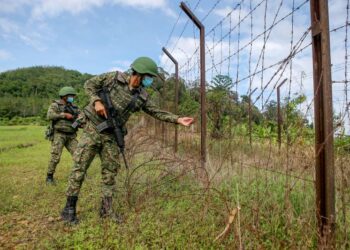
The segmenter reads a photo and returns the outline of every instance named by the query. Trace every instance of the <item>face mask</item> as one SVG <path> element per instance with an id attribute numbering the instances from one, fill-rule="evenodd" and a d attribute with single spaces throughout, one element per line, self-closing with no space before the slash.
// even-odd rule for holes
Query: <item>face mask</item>
<path id="1" fill-rule="evenodd" d="M 74 102 L 74 98 L 72 97 L 68 97 L 67 100 L 68 103 L 73 103 Z"/>
<path id="2" fill-rule="evenodd" d="M 151 86 L 151 85 L 153 82 L 153 78 L 148 76 L 145 76 L 142 81 L 142 85 L 145 87 L 147 87 Z"/>

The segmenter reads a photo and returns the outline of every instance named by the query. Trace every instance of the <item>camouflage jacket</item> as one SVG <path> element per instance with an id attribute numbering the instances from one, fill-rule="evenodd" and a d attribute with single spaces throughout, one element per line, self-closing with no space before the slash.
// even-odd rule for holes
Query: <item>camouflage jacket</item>
<path id="1" fill-rule="evenodd" d="M 178 115 L 162 110 L 149 99 L 148 94 L 145 89 L 141 87 L 136 90 L 131 90 L 129 89 L 127 77 L 122 72 L 113 72 L 109 73 L 106 73 L 92 78 L 85 82 L 85 91 L 90 97 L 90 103 L 85 109 L 86 116 L 95 124 L 105 120 L 97 114 L 94 108 L 94 103 L 101 99 L 98 95 L 98 91 L 102 89 L 102 87 L 107 87 L 110 92 L 110 98 L 115 109 L 121 114 L 121 118 L 124 123 L 128 120 L 131 114 L 141 110 L 159 120 L 177 124 Z M 140 91 L 140 94 L 136 101 L 133 109 L 124 111 L 133 98 L 133 91 Z"/>
<path id="2" fill-rule="evenodd" d="M 70 110 L 73 111 L 73 112 L 70 112 L 67 110 L 66 104 L 65 104 L 60 100 L 56 100 L 54 101 L 53 101 L 48 110 L 47 115 L 47 119 L 51 120 L 53 123 L 53 128 L 57 131 L 67 133 L 75 133 L 76 131 L 77 130 L 72 127 L 72 125 L 75 119 L 69 120 L 65 119 L 65 117 L 64 113 L 74 113 L 77 115 L 80 112 L 78 107 L 72 104 Z"/>

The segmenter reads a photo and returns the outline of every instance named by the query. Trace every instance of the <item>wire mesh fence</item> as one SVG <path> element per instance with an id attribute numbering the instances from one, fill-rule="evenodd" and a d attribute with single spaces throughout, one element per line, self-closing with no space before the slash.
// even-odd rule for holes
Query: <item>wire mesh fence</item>
<path id="1" fill-rule="evenodd" d="M 312 43 L 313 30 L 310 15 L 310 0 L 281 1 L 261 0 L 222 1 L 218 0 L 205 5 L 200 0 L 186 2 L 194 13 L 198 12 L 199 20 L 206 26 L 205 41 L 206 68 L 200 68 L 200 46 L 199 31 L 189 20 L 183 21 L 184 15 L 180 12 L 165 45 L 179 62 L 180 92 L 180 113 L 194 115 L 197 122 L 189 129 L 179 127 L 178 154 L 172 153 L 174 138 L 174 124 L 161 125 L 151 119 L 143 118 L 143 122 L 155 128 L 144 135 L 147 140 L 153 140 L 158 149 L 150 158 L 158 163 L 149 165 L 158 171 L 150 173 L 144 188 L 150 185 L 157 186 L 154 192 L 160 192 L 163 184 L 177 180 L 192 180 L 171 195 L 164 195 L 164 199 L 171 199 L 178 202 L 188 196 L 201 205 L 203 213 L 196 222 L 205 221 L 205 214 L 216 215 L 216 230 L 222 227 L 212 239 L 241 249 L 259 247 L 307 248 L 316 246 L 318 237 L 317 222 L 316 176 L 315 167 L 319 152 L 315 152 L 315 132 Z M 347 164 L 350 158 L 350 133 L 348 62 L 349 1 L 329 1 L 330 31 L 333 89 L 333 121 L 335 168 L 336 246 L 345 249 L 349 247 L 350 170 Z M 208 119 L 205 176 L 201 173 L 200 160 L 200 70 L 206 70 L 206 114 Z M 174 108 L 174 70 L 171 62 L 164 54 L 161 58 L 165 79 L 163 91 L 158 94 L 160 105 L 171 112 Z M 188 214 L 195 213 L 194 209 L 189 209 Z"/>

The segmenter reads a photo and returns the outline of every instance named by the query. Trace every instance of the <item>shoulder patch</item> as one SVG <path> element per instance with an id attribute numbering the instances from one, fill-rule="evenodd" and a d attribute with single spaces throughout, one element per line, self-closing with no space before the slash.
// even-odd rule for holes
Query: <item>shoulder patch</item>
<path id="1" fill-rule="evenodd" d="M 121 72 L 117 71 L 115 75 L 115 79 L 119 82 L 123 84 L 127 84 L 128 83 L 127 80 L 127 75 Z"/>
<path id="2" fill-rule="evenodd" d="M 62 100 L 54 100 L 53 99 L 52 104 L 63 105 L 61 101 Z"/>

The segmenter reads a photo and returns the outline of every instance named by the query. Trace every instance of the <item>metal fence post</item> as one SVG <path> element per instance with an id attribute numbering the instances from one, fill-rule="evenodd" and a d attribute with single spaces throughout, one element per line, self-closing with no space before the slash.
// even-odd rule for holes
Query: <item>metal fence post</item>
<path id="1" fill-rule="evenodd" d="M 314 95 L 315 131 L 316 175 L 316 200 L 318 224 L 319 248 L 330 248 L 334 243 L 335 217 L 335 198 L 334 175 L 333 128 L 332 91 L 331 67 L 330 48 L 329 22 L 328 9 L 328 0 L 311 0 L 310 4 L 312 31 L 313 65 Z"/>
<path id="2" fill-rule="evenodd" d="M 165 109 L 165 83 L 166 79 L 162 76 L 161 75 L 159 76 L 163 83 L 163 87 L 161 92 L 159 92 L 160 98 L 160 107 L 163 109 Z M 161 140 L 163 145 L 166 146 L 165 130 L 165 126 L 164 122 L 162 122 L 160 123 L 161 131 Z"/>
<path id="3" fill-rule="evenodd" d="M 177 114 L 178 112 L 179 93 L 179 82 L 178 67 L 178 63 L 176 59 L 169 53 L 167 49 L 163 47 L 162 49 L 163 51 L 170 59 L 175 65 L 175 104 L 174 113 Z M 178 126 L 179 125 L 175 124 L 175 129 L 174 148 L 174 152 L 176 153 L 178 149 Z"/>
<path id="4" fill-rule="evenodd" d="M 248 110 L 248 118 L 249 134 L 249 141 L 251 147 L 252 145 L 252 107 L 251 103 L 252 103 L 251 97 L 253 93 L 258 89 L 256 87 L 254 90 L 249 93 L 249 97 Z"/>
<path id="5" fill-rule="evenodd" d="M 282 123 L 283 123 L 281 111 L 280 96 L 280 89 L 283 84 L 288 80 L 286 79 L 285 79 L 278 85 L 277 90 L 277 114 L 278 132 L 278 144 L 279 150 L 281 149 L 282 137 L 281 133 L 282 129 Z"/>
<path id="6" fill-rule="evenodd" d="M 205 65 L 205 27 L 189 8 L 187 6 L 184 2 L 181 2 L 180 7 L 194 23 L 200 31 L 200 90 L 201 96 L 200 94 L 201 106 L 201 168 L 205 170 L 206 154 L 206 88 L 205 84 L 206 84 L 205 74 L 206 70 Z"/>

